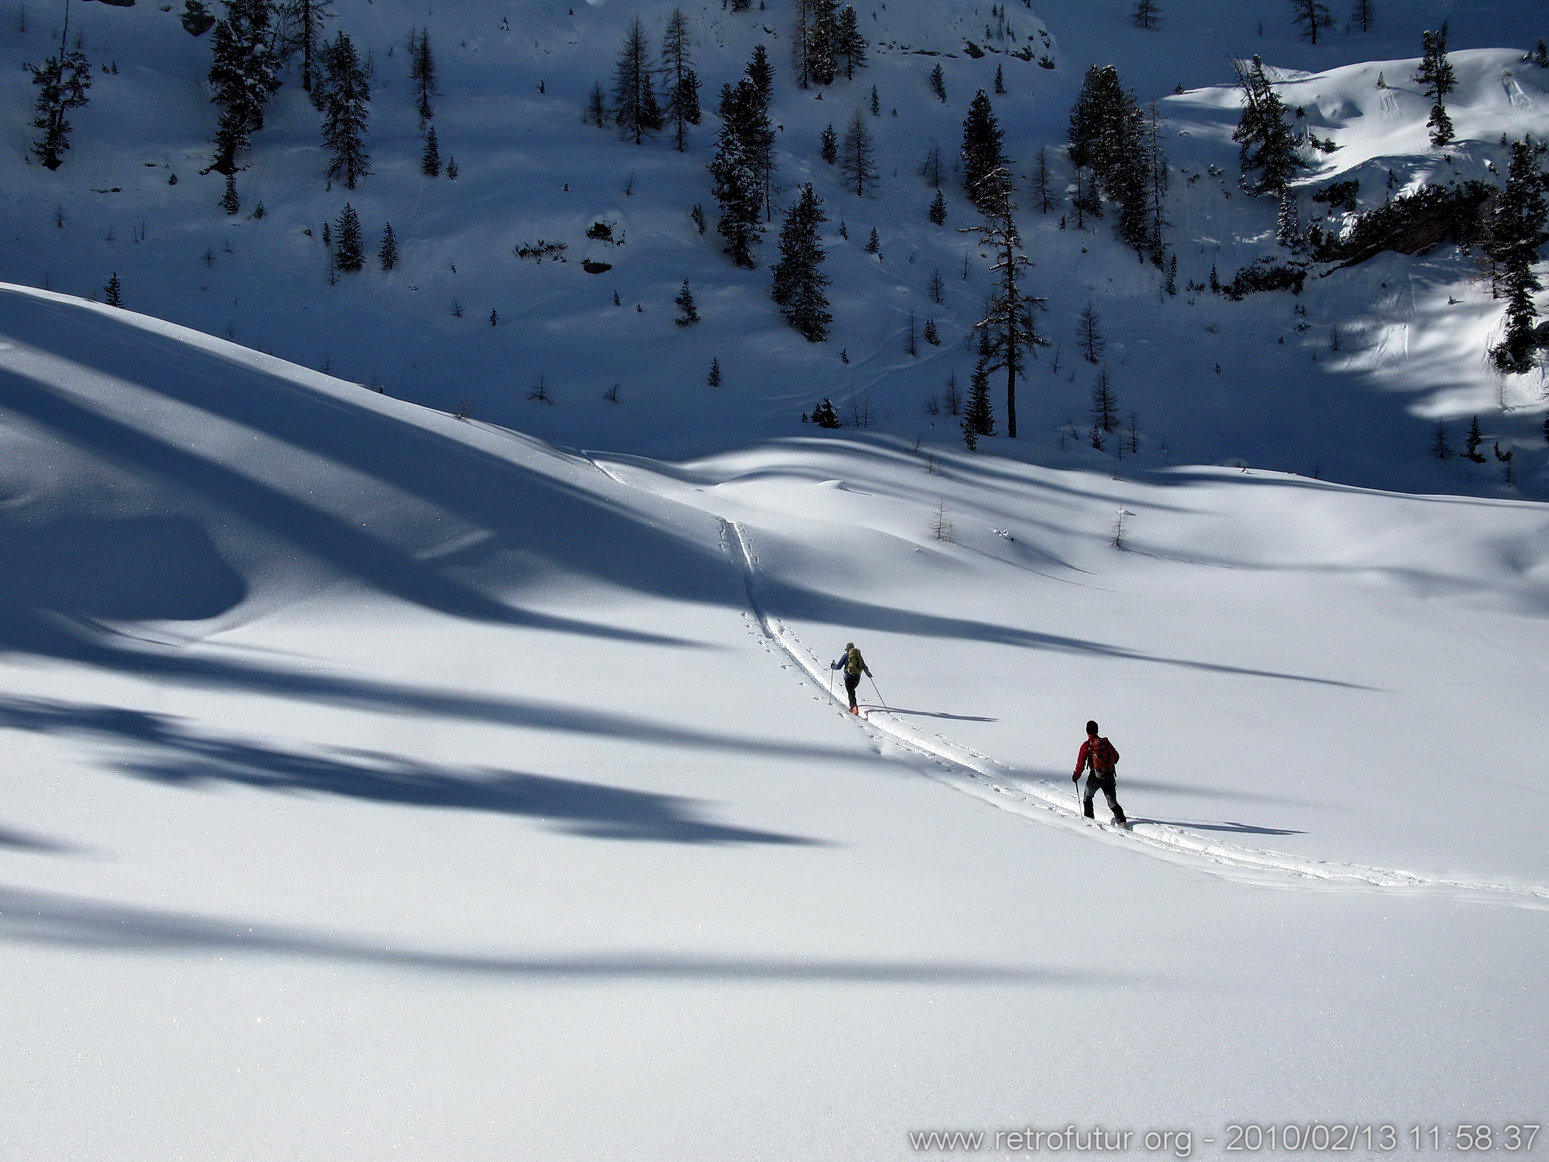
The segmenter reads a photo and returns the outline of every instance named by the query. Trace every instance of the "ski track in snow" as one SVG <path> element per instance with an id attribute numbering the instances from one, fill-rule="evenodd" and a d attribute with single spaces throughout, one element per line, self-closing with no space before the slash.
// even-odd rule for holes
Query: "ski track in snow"
<path id="1" fill-rule="evenodd" d="M 870 735 L 879 753 L 897 758 L 926 775 L 999 808 L 1048 825 L 1063 827 L 1118 845 L 1126 845 L 1157 858 L 1247 882 L 1269 886 L 1378 891 L 1422 892 L 1461 900 L 1549 910 L 1549 886 L 1478 879 L 1434 877 L 1390 869 L 1312 859 L 1210 839 L 1171 824 L 1137 821 L 1129 832 L 1082 818 L 1073 788 L 1019 770 L 937 734 L 920 731 L 891 713 L 885 705 L 871 708 L 856 723 Z M 758 591 L 758 560 L 743 526 L 721 517 L 723 547 L 735 557 L 742 572 L 754 630 L 791 663 L 848 718 L 847 702 L 834 689 L 826 665 L 762 604 Z"/>

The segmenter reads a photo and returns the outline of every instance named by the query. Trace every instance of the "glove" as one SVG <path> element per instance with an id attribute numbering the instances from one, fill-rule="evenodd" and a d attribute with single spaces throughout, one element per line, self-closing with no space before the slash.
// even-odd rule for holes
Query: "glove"
<path id="1" fill-rule="evenodd" d="M 1072 775 L 1072 782 L 1079 782 L 1081 773 L 1082 772 L 1078 771 Z"/>

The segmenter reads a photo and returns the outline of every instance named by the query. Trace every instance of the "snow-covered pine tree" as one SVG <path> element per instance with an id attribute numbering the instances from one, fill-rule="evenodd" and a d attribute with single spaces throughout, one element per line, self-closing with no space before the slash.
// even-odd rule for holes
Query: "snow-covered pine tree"
<path id="1" fill-rule="evenodd" d="M 637 16 L 633 20 L 617 59 L 613 92 L 613 111 L 614 121 L 622 136 L 638 145 L 665 126 L 665 119 L 654 87 L 649 42 L 641 19 Z"/>
<path id="2" fill-rule="evenodd" d="M 832 319 L 825 288 L 831 280 L 820 268 L 826 256 L 820 236 L 821 225 L 827 220 L 822 211 L 822 200 L 816 196 L 811 183 L 807 183 L 785 217 L 779 240 L 780 257 L 772 271 L 771 297 L 781 308 L 785 320 L 811 343 L 827 339 Z"/>
<path id="3" fill-rule="evenodd" d="M 1430 141 L 1435 146 L 1444 146 L 1454 139 L 1453 126 L 1445 107 L 1446 98 L 1456 86 L 1456 75 L 1447 55 L 1445 30 L 1439 32 L 1423 31 L 1423 54 L 1420 67 L 1413 79 L 1434 102 L 1427 123 L 1431 131 Z"/>
<path id="4" fill-rule="evenodd" d="M 825 86 L 833 83 L 838 69 L 837 51 L 839 12 L 836 0 L 794 0 L 792 49 L 799 87 L 805 89 L 814 85 Z"/>
<path id="5" fill-rule="evenodd" d="M 762 235 L 763 182 L 761 177 L 754 122 L 764 115 L 764 103 L 753 80 L 745 77 L 735 85 L 723 85 L 719 110 L 722 123 L 716 153 L 709 167 L 714 180 L 713 192 L 721 211 L 716 230 L 727 240 L 724 251 L 737 266 L 752 268 L 757 265 L 754 250 Z"/>
<path id="6" fill-rule="evenodd" d="M 928 213 L 929 220 L 936 225 L 944 225 L 947 219 L 947 204 L 942 190 L 938 187 L 929 208 Z"/>
<path id="7" fill-rule="evenodd" d="M 227 174 L 225 178 L 225 189 L 220 204 L 227 214 L 234 215 L 240 212 L 241 204 L 234 174 Z"/>
<path id="8" fill-rule="evenodd" d="M 351 204 L 347 203 L 335 224 L 334 268 L 341 271 L 360 271 L 364 265 L 363 237 L 359 216 Z"/>
<path id="9" fill-rule="evenodd" d="M 1277 195 L 1288 186 L 1298 171 L 1306 166 L 1286 118 L 1286 108 L 1265 74 L 1262 60 L 1256 55 L 1249 64 L 1237 59 L 1234 64 L 1244 97 L 1243 111 L 1232 138 L 1240 144 L 1240 161 L 1243 188 L 1254 194 L 1273 193 Z"/>
<path id="10" fill-rule="evenodd" d="M 1125 90 L 1113 65 L 1089 67 L 1070 117 L 1068 133 L 1068 156 L 1077 168 L 1078 213 L 1101 212 L 1096 198 L 1104 194 L 1117 205 L 1116 230 L 1122 240 L 1139 252 L 1153 242 L 1150 187 L 1151 173 L 1145 119 L 1132 94 Z M 1084 183 L 1081 169 L 1089 170 L 1095 181 Z"/>
<path id="11" fill-rule="evenodd" d="M 226 16 L 216 24 L 212 34 L 212 61 L 208 76 L 212 91 L 211 101 L 220 110 L 215 141 L 216 154 L 210 169 L 223 174 L 236 173 L 238 153 L 250 147 L 252 134 L 263 127 L 265 105 L 280 85 L 279 62 L 272 46 L 273 9 L 270 0 L 225 0 Z"/>
<path id="12" fill-rule="evenodd" d="M 964 187 L 970 200 L 983 212 L 992 213 L 1008 190 L 1007 159 L 1004 152 L 1003 135 L 987 95 L 981 88 L 972 100 L 964 122 L 962 153 Z"/>
<path id="13" fill-rule="evenodd" d="M 873 138 L 865 117 L 858 107 L 853 112 L 839 147 L 837 164 L 845 179 L 847 187 L 859 197 L 865 197 L 879 181 Z"/>
<path id="14" fill-rule="evenodd" d="M 1534 145 L 1520 140 L 1513 143 L 1505 186 L 1488 220 L 1484 250 L 1496 264 L 1496 279 L 1501 295 L 1506 299 L 1505 330 L 1502 340 L 1489 351 L 1496 367 L 1504 373 L 1519 374 L 1530 371 L 1535 362 L 1534 328 L 1538 316 L 1535 293 L 1543 287 L 1534 270 L 1540 248 L 1549 237 L 1549 181 L 1539 166 Z"/>
<path id="15" fill-rule="evenodd" d="M 104 287 L 104 300 L 107 305 L 117 307 L 123 307 L 122 284 L 115 270 Z"/>
<path id="16" fill-rule="evenodd" d="M 379 260 L 382 271 L 389 271 L 394 270 L 398 262 L 398 251 L 395 233 L 389 221 L 385 226 L 381 245 L 379 251 Z"/>
<path id="17" fill-rule="evenodd" d="M 364 138 L 369 122 L 370 89 L 362 66 L 351 39 L 342 29 L 324 48 L 322 78 L 316 92 L 323 118 L 323 141 L 330 154 L 329 179 L 342 178 L 347 189 L 354 189 L 359 179 L 371 174 L 370 157 L 364 146 Z"/>

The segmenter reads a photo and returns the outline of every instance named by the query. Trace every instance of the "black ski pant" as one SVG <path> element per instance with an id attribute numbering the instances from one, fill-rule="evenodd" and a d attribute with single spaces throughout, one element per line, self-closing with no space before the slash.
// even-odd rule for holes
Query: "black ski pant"
<path id="1" fill-rule="evenodd" d="M 846 672 L 844 678 L 845 687 L 850 707 L 853 711 L 857 706 L 857 690 L 860 683 L 861 675 Z"/>
<path id="2" fill-rule="evenodd" d="M 1104 770 L 1091 769 L 1082 800 L 1083 812 L 1086 818 L 1094 818 L 1093 801 L 1096 794 L 1100 789 L 1106 797 L 1107 804 L 1116 822 L 1121 823 L 1126 822 L 1126 817 L 1116 797 L 1116 773 L 1114 768 Z"/>

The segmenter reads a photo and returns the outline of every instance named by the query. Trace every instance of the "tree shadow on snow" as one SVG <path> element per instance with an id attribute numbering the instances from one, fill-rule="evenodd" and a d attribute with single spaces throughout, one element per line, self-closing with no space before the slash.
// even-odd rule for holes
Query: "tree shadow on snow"
<path id="1" fill-rule="evenodd" d="M 509 770 L 447 768 L 369 751 L 343 750 L 330 754 L 289 751 L 256 743 L 193 733 L 174 718 L 133 710 L 46 703 L 34 700 L 0 700 L 0 726 L 108 739 L 133 746 L 134 758 L 115 761 L 111 769 L 169 785 L 191 787 L 224 782 L 288 794 L 337 796 L 393 805 L 485 812 L 534 819 L 566 833 L 593 838 L 705 845 L 746 844 L 820 846 L 827 841 L 719 824 L 702 817 L 699 803 L 687 798 Z"/>
<path id="2" fill-rule="evenodd" d="M 518 955 L 494 952 L 450 952 L 394 945 L 381 939 L 353 938 L 331 932 L 314 932 L 94 900 L 52 892 L 0 887 L 0 940 L 131 953 L 179 952 L 306 957 L 321 961 L 536 981 L 700 982 L 719 985 L 743 983 L 975 986 L 1042 984 L 1049 987 L 1088 988 L 1095 984 L 1130 988 L 1135 978 L 1096 967 L 1067 968 L 941 960 L 875 961 L 818 957 L 715 956 L 645 951 L 578 955 Z"/>

